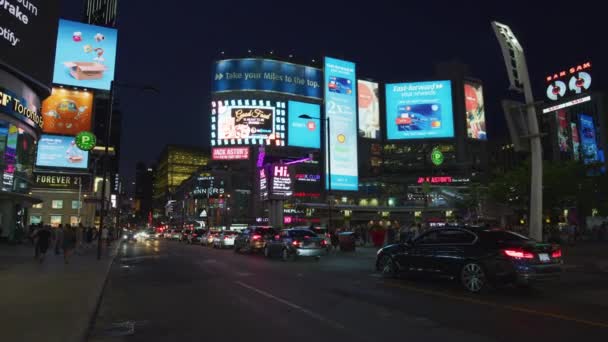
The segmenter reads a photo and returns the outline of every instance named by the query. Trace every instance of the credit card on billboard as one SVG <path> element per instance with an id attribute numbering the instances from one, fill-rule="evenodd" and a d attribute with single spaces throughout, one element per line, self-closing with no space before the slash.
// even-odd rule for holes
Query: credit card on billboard
<path id="1" fill-rule="evenodd" d="M 396 124 L 399 131 L 428 130 L 441 128 L 441 109 L 440 104 L 415 104 L 413 105 L 399 105 L 397 110 L 398 114 L 395 124 Z"/>
<path id="2" fill-rule="evenodd" d="M 330 78 L 329 76 L 328 88 L 329 92 L 331 92 L 350 95 L 351 93 L 352 95 L 352 83 L 350 79 L 343 78 L 339 77 L 331 76 Z"/>

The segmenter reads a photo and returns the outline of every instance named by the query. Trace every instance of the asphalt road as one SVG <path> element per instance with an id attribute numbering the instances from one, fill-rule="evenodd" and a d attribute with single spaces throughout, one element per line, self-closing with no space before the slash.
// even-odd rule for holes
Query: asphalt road
<path id="1" fill-rule="evenodd" d="M 451 281 L 407 280 L 384 280 L 373 272 L 373 254 L 366 257 L 339 254 L 328 256 L 319 261 L 305 260 L 290 262 L 266 259 L 260 255 L 239 255 L 230 250 L 220 250 L 168 241 L 124 245 L 112 268 L 91 336 L 90 341 L 354 341 L 553 341 L 606 341 L 608 337 L 608 275 L 570 272 L 561 283 L 549 285 L 540 290 L 497 289 L 483 295 L 469 295 Z"/>

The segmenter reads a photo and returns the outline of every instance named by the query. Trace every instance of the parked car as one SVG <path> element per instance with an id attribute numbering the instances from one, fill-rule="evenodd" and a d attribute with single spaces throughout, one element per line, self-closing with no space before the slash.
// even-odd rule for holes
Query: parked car
<path id="1" fill-rule="evenodd" d="M 234 243 L 237 235 L 238 235 L 238 232 L 234 231 L 222 231 L 221 233 L 217 234 L 214 238 L 213 243 L 213 247 L 216 248 L 234 247 Z"/>
<path id="2" fill-rule="evenodd" d="M 221 232 L 217 230 L 210 230 L 204 235 L 201 241 L 201 245 L 206 246 L 212 246 L 213 244 L 214 238 Z"/>
<path id="3" fill-rule="evenodd" d="M 187 243 L 192 244 L 200 244 L 201 241 L 205 233 L 205 229 L 194 229 L 192 230 L 191 230 L 187 237 Z"/>
<path id="4" fill-rule="evenodd" d="M 182 230 L 180 235 L 178 239 L 181 242 L 187 242 L 188 240 L 188 235 L 194 230 L 190 229 L 186 229 Z"/>
<path id="5" fill-rule="evenodd" d="M 329 249 L 331 248 L 331 237 L 327 228 L 318 226 L 313 226 L 312 229 L 308 228 L 309 229 L 313 231 L 318 237 L 322 237 L 325 241 L 328 250 Z M 301 228 L 299 227 L 293 227 L 296 228 Z"/>
<path id="6" fill-rule="evenodd" d="M 173 240 L 179 240 L 181 235 L 182 230 L 177 228 L 172 230 L 170 237 Z"/>
<path id="7" fill-rule="evenodd" d="M 560 246 L 540 243 L 519 234 L 504 230 L 466 227 L 450 228 L 430 230 L 411 241 L 386 246 L 377 252 L 376 269 L 387 277 L 394 277 L 400 274 L 419 274 L 436 277 L 445 277 L 458 280 L 467 291 L 480 292 L 490 285 L 515 284 L 529 285 L 542 280 L 558 280 L 562 269 L 562 252 Z"/>
<path id="8" fill-rule="evenodd" d="M 284 261 L 293 260 L 302 256 L 319 258 L 327 253 L 327 244 L 324 238 L 319 236 L 309 229 L 294 228 L 284 230 L 267 241 L 264 250 L 265 257 L 281 256 Z"/>
<path id="9" fill-rule="evenodd" d="M 241 232 L 236 238 L 234 243 L 235 249 L 234 249 L 236 253 L 243 251 L 250 252 L 254 252 L 261 251 L 265 248 L 266 241 L 272 239 L 276 234 L 276 230 L 269 226 L 250 226 Z"/>

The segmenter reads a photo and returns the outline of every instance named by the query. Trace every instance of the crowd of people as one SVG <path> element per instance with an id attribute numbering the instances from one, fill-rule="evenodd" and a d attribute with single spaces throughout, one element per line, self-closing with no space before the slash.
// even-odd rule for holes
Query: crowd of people
<path id="1" fill-rule="evenodd" d="M 30 225 L 29 239 L 34 249 L 34 256 L 40 263 L 44 262 L 47 253 L 51 250 L 57 255 L 63 254 L 64 262 L 68 264 L 72 255 L 75 253 L 79 254 L 92 247 L 98 238 L 98 229 L 91 227 L 85 227 L 81 224 L 77 226 L 71 226 L 67 224 L 56 227 L 52 227 L 43 223 Z M 109 247 L 116 236 L 112 228 L 104 227 L 101 232 L 101 237 L 105 245 Z"/>

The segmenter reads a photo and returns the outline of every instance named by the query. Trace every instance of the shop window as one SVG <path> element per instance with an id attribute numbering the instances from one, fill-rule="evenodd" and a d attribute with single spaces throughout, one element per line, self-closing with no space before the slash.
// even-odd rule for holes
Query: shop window
<path id="1" fill-rule="evenodd" d="M 43 207 L 43 203 L 40 203 L 32 205 L 32 208 L 37 209 L 42 209 Z"/>
<path id="2" fill-rule="evenodd" d="M 51 215 L 50 218 L 50 225 L 53 227 L 59 227 L 62 223 L 62 216 L 60 215 Z"/>
<path id="3" fill-rule="evenodd" d="M 31 215 L 30 218 L 30 225 L 40 224 L 42 221 L 42 216 L 40 215 Z"/>
<path id="4" fill-rule="evenodd" d="M 82 208 L 82 203 L 80 201 L 76 200 L 72 200 L 72 209 L 77 209 Z"/>
<path id="5" fill-rule="evenodd" d="M 79 225 L 80 221 L 78 216 L 70 216 L 70 226 L 74 227 Z"/>
<path id="6" fill-rule="evenodd" d="M 52 200 L 52 209 L 63 209 L 63 200 Z"/>

